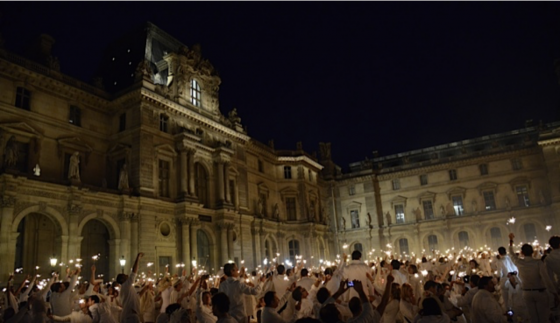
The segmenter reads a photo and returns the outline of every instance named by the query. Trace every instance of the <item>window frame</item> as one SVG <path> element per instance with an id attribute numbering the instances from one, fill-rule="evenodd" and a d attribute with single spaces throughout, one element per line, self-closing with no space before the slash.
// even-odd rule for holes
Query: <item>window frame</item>
<path id="1" fill-rule="evenodd" d="M 360 221 L 359 210 L 357 209 L 351 209 L 350 212 L 351 227 L 352 229 L 356 229 L 360 228 Z M 357 226 L 355 223 L 354 219 L 356 219 Z"/>
<path id="2" fill-rule="evenodd" d="M 488 174 L 488 164 L 484 163 L 485 164 L 480 164 L 479 167 L 479 171 L 481 176 L 489 175 Z"/>
<path id="3" fill-rule="evenodd" d="M 484 203 L 485 211 L 489 211 L 496 210 L 496 204 L 494 190 L 484 190 L 482 193 L 484 201 Z M 491 199 L 488 198 L 491 197 Z"/>
<path id="4" fill-rule="evenodd" d="M 399 190 L 401 188 L 400 179 L 398 178 L 392 180 L 392 190 Z"/>
<path id="5" fill-rule="evenodd" d="M 284 166 L 284 179 L 292 179 L 292 175 L 291 168 L 293 167 L 289 166 Z"/>
<path id="6" fill-rule="evenodd" d="M 395 214 L 396 220 L 396 224 L 402 224 L 406 223 L 405 210 L 404 204 L 395 204 L 394 207 Z M 402 208 L 401 209 L 401 212 L 398 212 L 398 207 Z"/>
<path id="7" fill-rule="evenodd" d="M 193 78 L 191 81 L 191 104 L 196 107 L 202 107 L 202 92 L 200 84 L 197 80 Z"/>
<path id="8" fill-rule="evenodd" d="M 420 185 L 423 186 L 428 185 L 428 179 L 427 174 L 423 174 L 419 176 L 420 181 Z"/>
<path id="9" fill-rule="evenodd" d="M 512 170 L 519 170 L 523 169 L 523 163 L 521 158 L 519 157 L 517 158 L 512 158 L 511 160 Z"/>
<path id="10" fill-rule="evenodd" d="M 166 114 L 161 113 L 159 117 L 159 129 L 160 131 L 165 133 L 169 133 L 169 116 L 165 115 Z"/>
<path id="11" fill-rule="evenodd" d="M 78 106 L 74 105 L 70 105 L 69 110 L 69 124 L 71 124 L 75 126 L 81 127 L 81 110 Z"/>
<path id="12" fill-rule="evenodd" d="M 518 206 L 523 207 L 529 207 L 530 205 L 530 200 L 529 196 L 528 187 L 527 185 L 517 185 L 516 187 L 515 185 L 515 190 L 516 196 L 518 200 Z M 522 189 L 522 191 L 519 190 Z"/>
<path id="13" fill-rule="evenodd" d="M 448 171 L 449 179 L 450 181 L 454 181 L 458 179 L 457 172 L 457 170 L 455 169 L 451 169 Z"/>
<path id="14" fill-rule="evenodd" d="M 435 214 L 433 208 L 433 204 L 432 200 L 429 199 L 421 200 L 424 214 L 424 219 L 426 220 L 430 220 L 435 218 Z M 427 208 L 427 207 L 429 203 L 429 208 Z M 431 213 L 429 212 L 427 211 L 431 211 Z"/>
<path id="15" fill-rule="evenodd" d="M 32 92 L 26 88 L 22 86 L 18 86 L 16 89 L 16 97 L 15 101 L 14 106 L 21 109 L 29 111 L 31 110 L 31 96 Z"/>
<path id="16" fill-rule="evenodd" d="M 452 204 L 453 202 L 453 207 L 455 211 L 455 215 L 457 216 L 461 216 L 465 214 L 464 209 L 463 196 L 461 195 L 452 195 L 451 198 Z M 460 211 L 458 208 L 459 205 L 454 202 L 456 202 L 455 198 L 459 198 L 460 200 Z"/>
<path id="17" fill-rule="evenodd" d="M 286 215 L 287 221 L 297 221 L 297 198 L 293 196 L 286 196 L 285 199 Z"/>

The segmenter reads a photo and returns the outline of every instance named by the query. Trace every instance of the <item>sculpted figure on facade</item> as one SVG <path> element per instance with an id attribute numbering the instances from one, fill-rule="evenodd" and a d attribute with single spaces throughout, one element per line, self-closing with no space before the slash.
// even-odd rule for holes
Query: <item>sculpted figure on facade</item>
<path id="1" fill-rule="evenodd" d="M 80 161 L 79 152 L 75 151 L 73 154 L 70 158 L 69 168 L 68 173 L 68 179 L 76 179 L 74 180 L 80 181 L 80 172 L 79 167 Z"/>
<path id="2" fill-rule="evenodd" d="M 419 206 L 418 208 L 417 208 L 412 212 L 416 215 L 415 216 L 416 221 L 421 221 L 422 219 L 422 214 Z"/>
<path id="3" fill-rule="evenodd" d="M 310 201 L 309 206 L 309 220 L 315 222 L 316 218 L 315 217 L 315 205 L 314 201 Z"/>
<path id="4" fill-rule="evenodd" d="M 275 203 L 273 213 L 273 218 L 277 220 L 279 220 L 280 216 L 280 212 L 278 203 Z"/>
<path id="5" fill-rule="evenodd" d="M 477 203 L 475 199 L 473 199 L 471 203 L 472 208 L 472 212 L 475 213 L 477 212 Z"/>
<path id="6" fill-rule="evenodd" d="M 258 215 L 263 216 L 264 216 L 264 202 L 262 197 L 260 197 L 258 201 Z"/>
<path id="7" fill-rule="evenodd" d="M 340 230 L 343 231 L 346 229 L 346 219 L 343 217 L 341 217 L 341 224 L 340 222 L 341 227 Z"/>
<path id="8" fill-rule="evenodd" d="M 505 198 L 505 203 L 506 209 L 510 209 L 511 207 L 510 202 L 508 197 Z"/>
<path id="9" fill-rule="evenodd" d="M 386 223 L 389 227 L 392 223 L 392 218 L 390 212 L 388 211 L 385 216 L 386 216 Z"/>
<path id="10" fill-rule="evenodd" d="M 121 190 L 128 190 L 129 188 L 128 176 L 127 165 L 125 164 L 123 164 L 122 168 L 121 168 L 119 176 L 118 189 Z"/>
<path id="11" fill-rule="evenodd" d="M 4 166 L 7 168 L 15 166 L 18 158 L 17 143 L 16 144 L 15 136 L 12 135 L 9 139 L 4 150 Z"/>
<path id="12" fill-rule="evenodd" d="M 237 123 L 241 123 L 241 119 L 238 115 L 237 110 L 238 109 L 234 108 L 228 113 L 228 118 L 233 124 Z"/>
<path id="13" fill-rule="evenodd" d="M 330 160 L 331 158 L 331 143 L 319 143 L 320 149 L 320 153 L 322 161 L 323 160 Z"/>
<path id="14" fill-rule="evenodd" d="M 440 205 L 440 212 L 441 216 L 445 216 L 446 214 L 446 213 L 445 209 L 443 205 Z"/>

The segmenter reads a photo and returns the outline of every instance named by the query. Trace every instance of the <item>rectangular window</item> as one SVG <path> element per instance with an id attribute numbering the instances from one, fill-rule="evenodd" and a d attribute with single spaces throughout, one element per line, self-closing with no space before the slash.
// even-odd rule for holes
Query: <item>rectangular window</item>
<path id="1" fill-rule="evenodd" d="M 401 204 L 394 206 L 395 210 L 396 218 L 396 223 L 399 224 L 405 223 L 405 221 L 404 206 Z"/>
<path id="2" fill-rule="evenodd" d="M 485 204 L 485 210 L 492 210 L 496 209 L 494 194 L 494 192 L 492 191 L 485 191 L 483 193 Z"/>
<path id="3" fill-rule="evenodd" d="M 285 166 L 284 169 L 284 178 L 287 179 L 291 179 L 292 177 L 291 170 L 291 166 Z"/>
<path id="4" fill-rule="evenodd" d="M 160 114 L 160 131 L 167 133 L 168 131 L 168 117 L 162 114 Z"/>
<path id="5" fill-rule="evenodd" d="M 262 173 L 263 172 L 264 172 L 263 162 L 260 160 L 258 160 L 258 171 Z"/>
<path id="6" fill-rule="evenodd" d="M 524 231 L 526 238 L 525 242 L 526 240 L 528 243 L 532 242 L 537 239 L 537 234 L 535 226 L 533 223 L 528 223 L 524 225 Z"/>
<path id="7" fill-rule="evenodd" d="M 393 190 L 397 190 L 400 189 L 400 180 L 398 179 L 393 179 L 392 182 L 392 186 Z"/>
<path id="8" fill-rule="evenodd" d="M 402 255 L 403 254 L 408 254 L 409 252 L 408 240 L 405 238 L 401 238 L 403 239 L 399 239 L 399 249 Z"/>
<path id="9" fill-rule="evenodd" d="M 170 165 L 169 161 L 159 160 L 159 173 L 158 171 L 159 179 L 159 196 L 164 197 L 170 197 L 169 194 L 169 188 L 170 168 L 169 164 Z"/>
<path id="10" fill-rule="evenodd" d="M 511 160 L 512 165 L 512 169 L 515 170 L 519 170 L 523 168 L 523 166 L 521 158 L 515 158 Z"/>
<path id="11" fill-rule="evenodd" d="M 479 164 L 480 175 L 488 175 L 488 165 L 486 164 L 481 164 L 480 166 Z"/>
<path id="12" fill-rule="evenodd" d="M 16 99 L 15 106 L 22 109 L 26 110 L 30 110 L 30 106 L 31 92 L 28 90 L 22 87 L 17 87 L 16 95 Z"/>
<path id="13" fill-rule="evenodd" d="M 523 206 L 527 207 L 530 206 L 529 197 L 528 193 L 527 186 L 517 186 L 516 189 L 516 191 L 518 199 L 519 206 Z"/>
<path id="14" fill-rule="evenodd" d="M 454 207 L 455 213 L 457 216 L 464 215 L 463 200 L 461 195 L 455 195 L 457 196 L 452 196 L 453 207 Z"/>
<path id="15" fill-rule="evenodd" d="M 125 131 L 126 129 L 126 113 L 124 113 L 119 116 L 119 132 Z"/>
<path id="16" fill-rule="evenodd" d="M 351 217 L 351 221 L 352 227 L 353 229 L 361 227 L 360 226 L 359 219 L 359 215 L 358 210 L 351 210 L 350 213 Z"/>
<path id="17" fill-rule="evenodd" d="M 290 259 L 292 263 L 296 263 L 296 256 L 300 254 L 299 243 L 299 241 L 295 240 L 290 240 L 289 243 L 289 251 Z"/>
<path id="18" fill-rule="evenodd" d="M 424 200 L 426 201 L 422 201 L 423 210 L 424 210 L 425 219 L 433 219 L 434 217 L 434 215 L 432 201 L 428 200 Z"/>
<path id="19" fill-rule="evenodd" d="M 236 189 L 235 185 L 235 181 L 233 180 L 229 180 L 229 191 L 230 199 L 231 203 L 235 206 L 237 206 L 235 196 L 236 192 L 235 189 Z"/>
<path id="20" fill-rule="evenodd" d="M 458 233 L 459 245 L 462 248 L 467 247 L 469 244 L 469 236 L 467 232 L 466 231 L 462 231 Z"/>
<path id="21" fill-rule="evenodd" d="M 429 236 L 428 237 L 428 241 L 429 249 L 430 251 L 437 250 L 438 250 L 438 240 L 436 235 L 431 235 Z"/>
<path id="22" fill-rule="evenodd" d="M 426 174 L 422 174 L 424 175 L 420 175 L 420 184 L 423 186 L 428 184 L 428 179 Z"/>
<path id="23" fill-rule="evenodd" d="M 77 126 L 81 126 L 81 109 L 75 106 L 70 106 L 69 117 L 69 123 Z"/>
<path id="24" fill-rule="evenodd" d="M 312 182 L 312 171 L 310 170 L 308 170 L 308 177 L 310 182 Z"/>
<path id="25" fill-rule="evenodd" d="M 199 83 L 194 79 L 192 79 L 191 84 L 191 102 L 194 106 L 199 107 L 201 106 L 201 89 Z"/>
<path id="26" fill-rule="evenodd" d="M 287 218 L 289 221 L 293 221 L 297 220 L 296 207 L 296 198 L 294 197 L 287 197 L 286 200 L 286 210 Z"/>
<path id="27" fill-rule="evenodd" d="M 454 168 L 453 170 L 449 170 L 449 176 L 450 180 L 457 180 L 457 172 Z"/>
<path id="28" fill-rule="evenodd" d="M 349 195 L 355 195 L 355 185 L 350 185 L 348 188 L 349 191 Z"/>

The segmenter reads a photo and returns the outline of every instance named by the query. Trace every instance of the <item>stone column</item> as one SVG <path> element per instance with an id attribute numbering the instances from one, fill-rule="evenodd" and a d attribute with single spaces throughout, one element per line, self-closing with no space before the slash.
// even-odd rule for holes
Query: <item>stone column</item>
<path id="1" fill-rule="evenodd" d="M 61 246 L 61 257 L 60 262 L 67 263 L 68 263 L 69 257 L 68 258 L 69 240 L 69 236 L 65 235 L 64 236 L 60 236 Z"/>
<path id="2" fill-rule="evenodd" d="M 228 254 L 229 258 L 227 259 L 233 258 L 234 255 L 233 250 L 233 236 L 234 232 L 233 229 L 233 225 L 229 225 L 227 231 L 227 238 Z M 241 265 L 239 264 L 238 264 L 239 266 Z"/>
<path id="3" fill-rule="evenodd" d="M 138 220 L 138 216 L 137 214 L 133 214 L 131 218 L 131 233 L 130 250 L 130 254 L 128 255 L 124 255 L 127 260 L 127 266 L 128 264 L 130 269 L 132 265 L 133 267 L 133 263 L 129 265 L 129 262 L 134 260 L 129 260 L 127 259 L 132 259 L 136 257 L 139 251 L 138 250 L 139 239 L 138 238 L 138 226 L 139 228 Z"/>
<path id="4" fill-rule="evenodd" d="M 120 216 L 120 226 L 121 232 L 120 247 L 114 251 L 117 253 L 117 263 L 119 258 L 124 255 L 126 259 L 130 259 L 136 255 L 130 255 L 131 237 L 131 221 L 130 221 L 134 214 L 130 212 L 123 211 Z M 120 270 L 120 263 L 119 268 Z"/>
<path id="5" fill-rule="evenodd" d="M 190 250 L 190 219 L 181 219 L 182 239 L 182 260 L 186 267 L 187 268 L 187 272 L 192 272 L 192 260 Z"/>
<path id="6" fill-rule="evenodd" d="M 218 160 L 217 163 L 218 164 L 217 179 L 218 200 L 218 202 L 223 202 L 224 200 L 224 164 L 225 164 L 223 160 Z"/>
<path id="7" fill-rule="evenodd" d="M 229 163 L 225 163 L 224 166 L 224 187 L 225 201 L 226 203 L 230 203 L 233 201 L 230 201 L 229 182 Z"/>
<path id="8" fill-rule="evenodd" d="M 188 172 L 188 191 L 189 195 L 194 196 L 196 196 L 195 191 L 195 173 L 194 160 L 194 156 L 195 150 L 193 149 L 189 149 L 187 150 L 188 156 L 188 160 L 187 164 Z"/>
<path id="9" fill-rule="evenodd" d="M 221 261 L 222 265 L 227 263 L 229 259 L 228 236 L 228 231 L 229 223 L 222 223 L 219 225 L 220 231 L 220 247 Z"/>
<path id="10" fill-rule="evenodd" d="M 0 198 L 1 215 L 0 222 L 0 259 L 4 259 L 0 263 L 0 279 L 3 281 L 7 281 L 8 275 L 13 269 L 15 258 L 15 254 L 10 254 L 11 235 L 14 207 L 16 201 L 14 197 L 5 195 Z"/>
<path id="11" fill-rule="evenodd" d="M 187 165 L 187 154 L 186 150 L 182 149 L 179 153 L 179 160 L 180 174 L 179 183 L 180 181 L 179 190 L 179 194 L 180 196 L 184 196 L 188 194 L 187 181 L 188 168 Z"/>
<path id="12" fill-rule="evenodd" d="M 255 267 L 262 263 L 264 256 L 261 252 L 261 241 L 260 234 L 258 229 L 252 226 L 251 231 L 251 232 L 253 236 L 254 246 L 254 257 L 253 262 Z"/>
<path id="13" fill-rule="evenodd" d="M 121 249 L 121 240 L 119 239 L 108 240 L 109 246 L 109 250 L 110 255 L 109 260 L 109 277 L 116 277 L 117 274 L 122 272 L 121 271 L 120 263 L 119 259 L 121 256 L 119 252 Z M 130 261 L 134 261 L 129 258 L 128 260 L 127 258 L 127 263 Z"/>

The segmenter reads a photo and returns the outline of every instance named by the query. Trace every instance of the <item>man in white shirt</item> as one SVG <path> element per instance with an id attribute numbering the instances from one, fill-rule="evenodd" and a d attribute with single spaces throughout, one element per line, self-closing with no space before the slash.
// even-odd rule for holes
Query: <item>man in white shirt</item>
<path id="1" fill-rule="evenodd" d="M 309 272 L 307 268 L 303 268 L 300 273 L 301 273 L 301 278 L 298 282 L 297 280 L 296 286 L 300 286 L 304 288 L 308 291 L 312 290 L 311 289 L 311 287 L 316 281 L 316 279 L 312 277 L 309 277 L 308 274 Z"/>
<path id="2" fill-rule="evenodd" d="M 371 275 L 371 268 L 364 263 L 361 259 L 362 256 L 360 250 L 354 250 L 351 255 L 352 259 L 347 266 L 343 269 L 343 279 L 349 281 L 359 280 L 360 281 L 365 282 L 364 287 L 366 296 L 372 295 L 373 287 L 369 279 L 368 278 L 368 274 Z M 354 289 L 350 289 L 344 296 L 345 301 L 347 302 L 353 297 L 359 297 L 358 292 Z"/>
<path id="3" fill-rule="evenodd" d="M 402 284 L 407 283 L 408 283 L 408 280 L 406 275 L 402 273 L 400 269 L 402 264 L 398 261 L 399 260 L 393 259 L 390 264 L 390 268 L 392 268 L 391 273 L 393 275 L 394 279 L 394 283 L 397 283 L 402 286 Z"/>
<path id="4" fill-rule="evenodd" d="M 533 323 L 545 322 L 549 320 L 550 313 L 549 298 L 546 290 L 554 295 L 555 305 L 558 305 L 558 293 L 550 278 L 544 263 L 539 259 L 532 258 L 533 252 L 533 247 L 529 244 L 524 244 L 520 250 L 524 256 L 522 259 L 514 253 L 513 244 L 514 234 L 510 232 L 509 236 L 510 240 L 509 251 L 514 264 L 518 267 L 519 271 L 518 275 L 523 285 L 523 295 L 530 318 Z"/>
<path id="5" fill-rule="evenodd" d="M 301 303 L 296 304 L 294 313 L 289 319 L 285 319 L 277 312 L 279 309 L 279 305 L 287 302 L 289 297 L 291 297 L 292 291 L 288 289 L 283 295 L 281 299 L 279 299 L 275 291 L 270 291 L 265 294 L 264 298 L 265 306 L 262 310 L 261 315 L 261 322 L 266 323 L 287 323 L 294 322 L 297 318 L 297 313 L 300 309 Z"/>
<path id="6" fill-rule="evenodd" d="M 196 314 L 197 322 L 202 323 L 216 323 L 217 317 L 212 313 L 211 293 L 205 289 L 207 289 L 207 285 L 206 281 L 209 276 L 205 274 L 200 281 L 200 286 L 197 292 L 197 299 Z"/>
<path id="7" fill-rule="evenodd" d="M 545 263 L 549 276 L 551 280 L 555 285 L 557 293 L 560 293 L 560 236 L 554 235 L 549 240 L 549 244 L 553 250 L 549 254 L 545 259 Z"/>
<path id="8" fill-rule="evenodd" d="M 497 267 L 498 275 L 496 275 L 500 278 L 500 282 L 503 288 L 502 278 L 503 279 L 505 284 L 505 282 L 508 274 L 514 272 L 518 272 L 518 269 L 508 255 L 506 249 L 503 247 L 499 247 L 498 250 L 499 256 L 499 260 L 497 260 Z"/>
<path id="9" fill-rule="evenodd" d="M 480 279 L 478 291 L 473 298 L 472 307 L 472 322 L 481 323 L 507 323 L 507 317 L 493 294 L 495 290 L 495 286 L 492 277 L 486 276 Z"/>
<path id="10" fill-rule="evenodd" d="M 468 290 L 464 287 L 461 297 L 457 298 L 457 306 L 461 308 L 466 319 L 467 323 L 474 322 L 472 319 L 472 301 L 474 297 L 478 291 L 478 284 L 481 276 L 475 275 L 471 275 L 469 278 L 470 289 Z"/>
<path id="11" fill-rule="evenodd" d="M 247 319 L 245 311 L 244 299 L 243 294 L 256 295 L 261 291 L 261 287 L 264 277 L 261 277 L 258 284 L 254 287 L 247 285 L 239 280 L 239 271 L 236 264 L 229 263 L 224 265 L 224 273 L 227 279 L 220 283 L 219 290 L 227 295 L 229 299 L 228 314 L 240 323 L 246 323 Z"/>
<path id="12" fill-rule="evenodd" d="M 130 275 L 122 274 L 117 275 L 116 281 L 121 285 L 122 306 L 121 319 L 121 323 L 137 323 L 141 322 L 140 317 L 140 302 L 139 297 L 133 285 L 136 279 L 140 259 L 144 256 L 144 253 L 138 253 L 135 261 Z"/>
<path id="13" fill-rule="evenodd" d="M 273 276 L 272 283 L 273 281 L 274 291 L 275 291 L 279 294 L 283 294 L 290 286 L 291 285 L 291 281 L 289 280 L 287 275 L 285 275 L 285 267 L 282 265 L 278 265 L 277 268 L 277 275 Z"/>
<path id="14" fill-rule="evenodd" d="M 53 284 L 51 288 L 52 294 L 50 299 L 52 314 L 58 316 L 66 316 L 72 314 L 72 300 L 73 296 L 72 291 L 76 284 L 81 268 L 77 268 L 76 272 L 71 278 L 70 284 L 67 289 L 65 283 L 58 282 Z"/>

